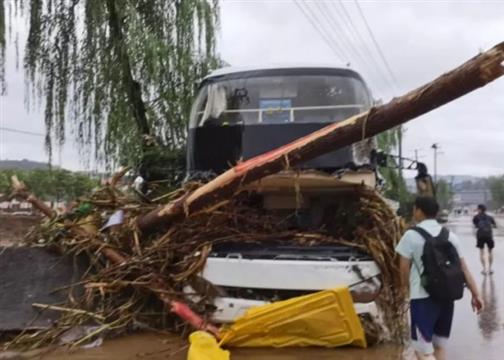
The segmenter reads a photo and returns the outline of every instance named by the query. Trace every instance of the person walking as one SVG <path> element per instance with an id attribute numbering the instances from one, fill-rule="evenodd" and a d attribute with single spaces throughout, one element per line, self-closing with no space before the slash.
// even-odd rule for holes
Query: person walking
<path id="1" fill-rule="evenodd" d="M 445 347 L 450 335 L 454 311 L 454 301 L 462 297 L 465 284 L 470 291 L 472 296 L 471 303 L 473 310 L 478 313 L 483 309 L 483 304 L 473 277 L 468 268 L 459 245 L 459 239 L 454 233 L 443 227 L 435 220 L 440 207 L 433 197 L 417 197 L 414 205 L 413 216 L 417 226 L 405 232 L 395 250 L 399 254 L 402 285 L 405 291 L 409 289 L 411 324 L 411 342 L 418 360 L 427 359 L 446 360 L 446 354 Z"/>
<path id="2" fill-rule="evenodd" d="M 493 264 L 493 249 L 495 245 L 493 237 L 493 228 L 496 228 L 497 226 L 494 218 L 486 213 L 486 206 L 481 203 L 478 207 L 478 214 L 474 216 L 473 223 L 476 229 L 477 246 L 480 250 L 480 260 L 483 267 L 482 274 L 493 274 L 492 266 Z M 485 252 L 485 244 L 488 252 L 488 261 L 486 261 Z"/>

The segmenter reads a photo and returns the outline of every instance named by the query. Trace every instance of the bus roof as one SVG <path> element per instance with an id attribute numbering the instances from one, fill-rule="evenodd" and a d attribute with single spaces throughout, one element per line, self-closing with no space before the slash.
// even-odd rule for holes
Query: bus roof
<path id="1" fill-rule="evenodd" d="M 312 71 L 321 70 L 321 71 L 326 70 L 344 72 L 354 76 L 360 77 L 357 72 L 347 67 L 333 64 L 327 64 L 299 63 L 301 64 L 294 63 L 289 64 L 277 64 L 257 66 L 236 66 L 238 67 L 230 66 L 221 68 L 213 71 L 203 79 L 207 80 L 211 78 L 242 73 L 258 72 L 276 70 L 302 70 L 304 69 Z"/>

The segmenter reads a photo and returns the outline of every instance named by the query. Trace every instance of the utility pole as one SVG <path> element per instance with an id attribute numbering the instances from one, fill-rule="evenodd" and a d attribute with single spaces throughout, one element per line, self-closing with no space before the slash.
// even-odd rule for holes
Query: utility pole
<path id="1" fill-rule="evenodd" d="M 402 179 L 403 169 L 403 165 L 402 146 L 402 127 L 401 124 L 398 128 L 398 147 L 399 165 L 399 170 L 400 176 Z"/>
<path id="2" fill-rule="evenodd" d="M 416 162 L 418 162 L 420 158 L 424 157 L 425 156 L 420 156 L 419 153 L 424 149 L 416 148 L 418 149 L 413 149 L 414 153 L 414 157 Z"/>
<path id="3" fill-rule="evenodd" d="M 434 184 L 437 184 L 437 160 L 439 145 L 438 143 L 433 143 L 431 147 L 433 149 L 434 153 Z"/>

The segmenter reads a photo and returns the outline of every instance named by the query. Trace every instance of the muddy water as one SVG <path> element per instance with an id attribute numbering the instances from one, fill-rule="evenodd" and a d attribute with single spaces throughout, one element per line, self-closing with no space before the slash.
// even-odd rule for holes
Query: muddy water
<path id="1" fill-rule="evenodd" d="M 20 243 L 23 239 L 29 229 L 33 226 L 40 222 L 40 216 L 18 215 L 0 214 L 0 246 L 11 246 Z"/>
<path id="2" fill-rule="evenodd" d="M 78 350 L 70 352 L 59 349 L 35 356 L 31 359 L 41 359 L 62 360 L 66 359 L 77 360 L 99 360 L 112 359 L 137 360 L 141 359 L 152 360 L 168 359 L 177 360 L 186 360 L 187 345 L 170 336 L 146 333 L 109 341 L 100 348 L 85 350 Z M 280 349 L 231 349 L 231 360 L 249 359 L 280 360 L 301 360 L 308 359 L 331 360 L 346 360 L 403 359 L 401 348 L 387 345 L 365 350 L 349 348 L 341 349 L 300 348 Z"/>
<path id="3" fill-rule="evenodd" d="M 61 360 L 65 359 L 78 360 L 99 360 L 112 359 L 131 360 L 135 359 L 156 360 L 166 359 L 177 360 L 186 360 L 187 345 L 172 335 L 163 335 L 151 333 L 146 333 L 109 341 L 99 348 L 87 350 L 78 350 L 70 353 L 58 350 L 34 358 L 39 359 Z M 350 348 L 346 349 L 325 349 L 313 348 L 301 349 L 297 348 L 283 349 L 231 349 L 231 360 L 249 359 L 280 360 L 316 359 L 323 360 L 342 360 L 359 359 L 363 360 L 384 359 L 401 359 L 400 350 L 392 346 L 383 346 L 378 348 L 363 350 Z"/>
<path id="4" fill-rule="evenodd" d="M 479 273 L 481 269 L 469 216 L 452 219 L 449 225 L 461 238 L 464 255 L 479 284 L 486 304 L 486 310 L 478 317 L 471 312 L 469 295 L 457 303 L 451 342 L 449 346 L 449 359 L 467 360 L 480 359 L 496 360 L 504 358 L 504 285 L 501 278 L 504 273 L 504 229 L 498 230 L 496 235 L 495 272 L 493 276 L 484 276 Z M 187 345 L 179 339 L 171 335 L 146 333 L 109 341 L 99 348 L 69 353 L 59 350 L 35 358 L 60 360 L 67 359 L 73 360 L 138 359 L 146 359 L 150 360 L 167 359 L 181 360 L 186 358 Z M 283 349 L 231 349 L 232 359 L 299 360 L 304 359 L 337 360 L 411 359 L 411 350 L 407 350 L 405 355 L 400 348 L 388 345 L 382 345 L 365 350 L 348 348 L 340 349 L 299 348 Z M 504 219 L 497 220 L 504 226 Z"/>

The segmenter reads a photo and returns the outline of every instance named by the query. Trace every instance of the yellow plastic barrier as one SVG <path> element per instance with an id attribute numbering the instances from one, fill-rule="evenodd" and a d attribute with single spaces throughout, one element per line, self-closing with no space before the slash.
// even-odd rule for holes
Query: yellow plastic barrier
<path id="1" fill-rule="evenodd" d="M 290 299 L 250 309 L 240 318 L 231 325 L 222 329 L 220 345 L 227 345 L 233 347 L 276 347 L 299 346 L 312 346 L 335 347 L 347 345 L 352 345 L 365 348 L 367 346 L 363 329 L 354 308 L 352 299 L 348 288 L 342 287 Z"/>
<path id="2" fill-rule="evenodd" d="M 218 344 L 214 336 L 206 332 L 202 331 L 196 331 L 191 334 L 189 338 L 190 344 L 191 344 L 188 353 L 187 360 L 230 360 L 230 355 L 229 351 L 221 349 Z"/>
<path id="3" fill-rule="evenodd" d="M 306 346 L 338 347 L 348 345 L 352 345 L 364 348 L 367 347 L 364 331 L 354 308 L 352 298 L 347 287 L 323 291 L 250 309 L 232 324 L 221 329 L 221 341 L 218 345 L 213 335 L 200 331 L 195 332 L 190 335 L 191 344 L 188 355 L 188 360 L 229 360 L 230 352 L 220 349 L 219 345 L 226 345 L 230 347 L 273 347 Z"/>

